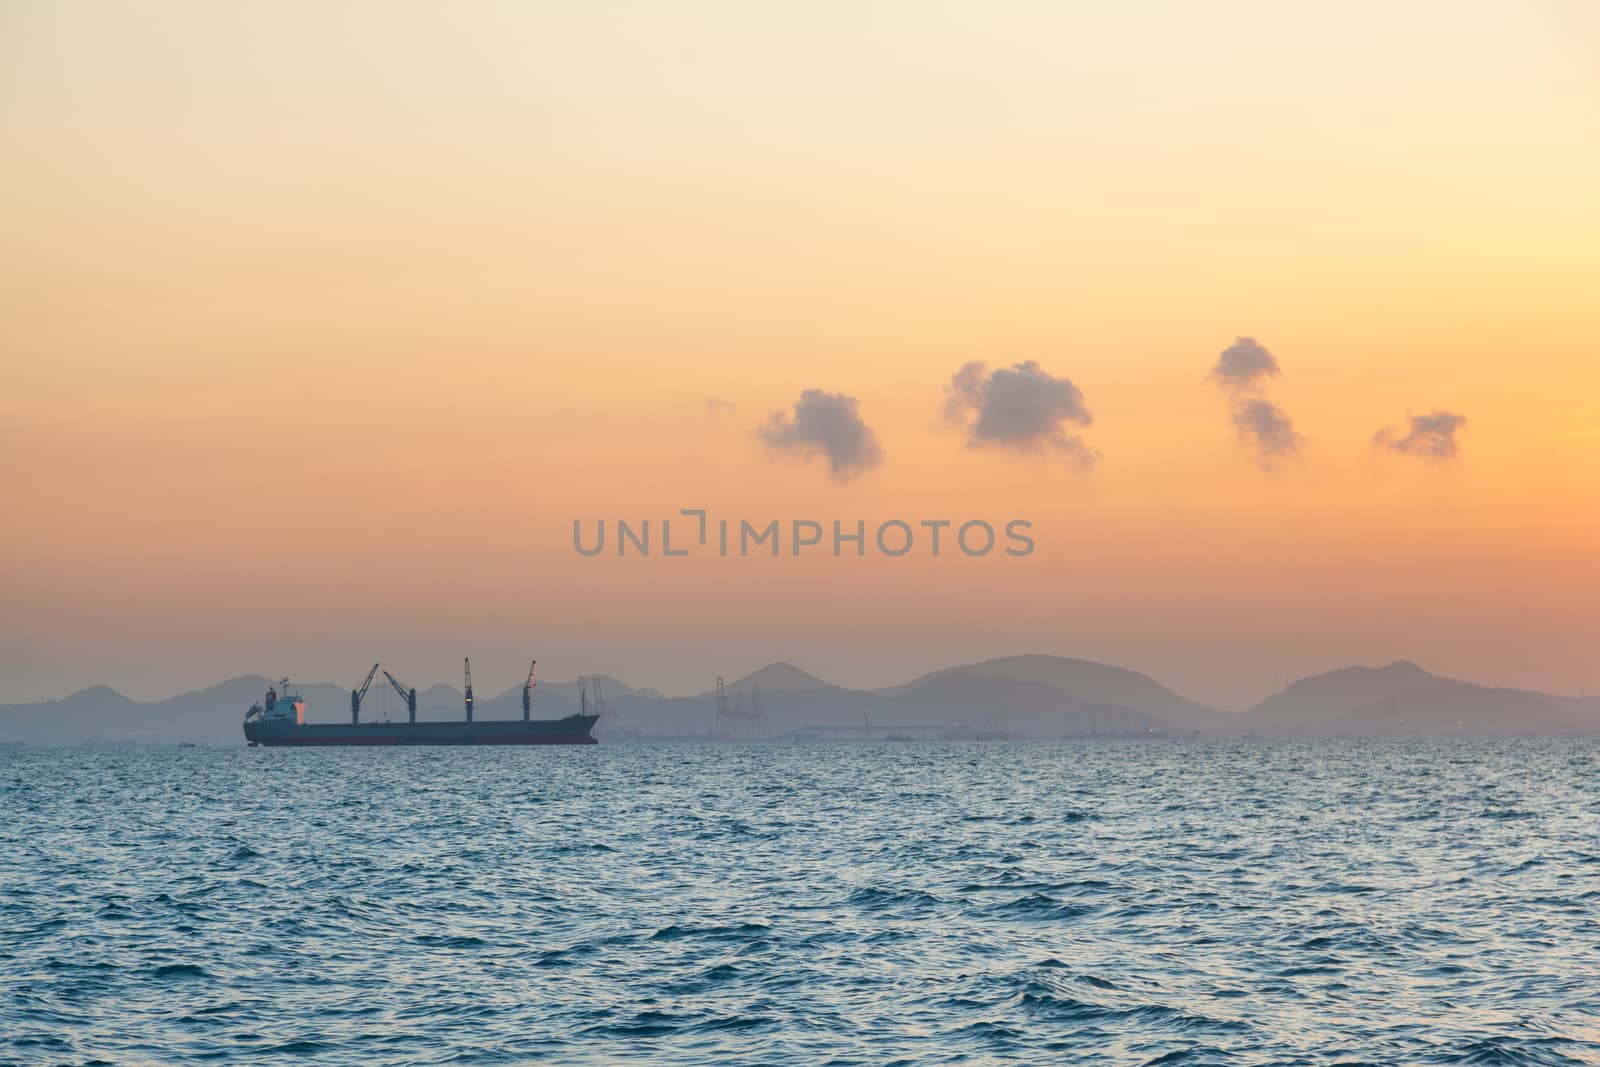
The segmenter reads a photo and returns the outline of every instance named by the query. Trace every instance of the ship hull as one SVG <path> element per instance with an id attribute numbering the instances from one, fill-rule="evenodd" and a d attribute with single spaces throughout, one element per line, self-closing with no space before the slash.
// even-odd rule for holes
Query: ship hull
<path id="1" fill-rule="evenodd" d="M 557 720 L 343 724 L 305 724 L 248 722 L 244 724 L 245 739 L 251 744 L 272 747 L 433 746 L 519 745 L 592 745 L 598 743 L 590 732 L 598 717 L 590 715 L 573 715 Z"/>

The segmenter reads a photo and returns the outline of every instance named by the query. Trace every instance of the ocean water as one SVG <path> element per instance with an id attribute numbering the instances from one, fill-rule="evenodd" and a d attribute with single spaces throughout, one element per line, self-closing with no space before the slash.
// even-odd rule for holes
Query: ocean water
<path id="1" fill-rule="evenodd" d="M 0 750 L 0 1063 L 657 1063 L 1600 1064 L 1600 745 L 1589 741 L 1129 742 L 324 751 L 159 749 Z"/>

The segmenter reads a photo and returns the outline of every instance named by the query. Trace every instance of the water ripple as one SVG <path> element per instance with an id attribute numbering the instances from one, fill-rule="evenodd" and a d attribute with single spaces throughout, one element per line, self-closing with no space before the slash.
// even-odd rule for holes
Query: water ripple
<path id="1" fill-rule="evenodd" d="M 1600 1064 L 1600 747 L 1585 741 L 921 744 L 796 747 L 607 747 L 538 751 L 3 750 L 0 761 L 0 1062 L 309 1062 L 639 1063 L 1574 1064 Z"/>

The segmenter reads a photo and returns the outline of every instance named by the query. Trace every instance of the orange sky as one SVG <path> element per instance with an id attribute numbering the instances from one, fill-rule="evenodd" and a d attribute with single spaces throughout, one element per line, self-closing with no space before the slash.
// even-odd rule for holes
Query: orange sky
<path id="1" fill-rule="evenodd" d="M 532 654 L 558 679 L 593 669 L 683 692 L 783 657 L 844 683 L 886 684 L 931 666 L 1017 651 L 1057 652 L 1134 666 L 1198 698 L 1242 705 L 1286 675 L 1403 657 L 1477 681 L 1600 690 L 1600 197 L 1600 15 L 1587 3 L 1259 5 L 725 3 L 547 5 L 11 4 L 0 11 L 0 132 L 8 151 L 0 214 L 0 490 L 0 701 L 58 696 L 94 682 L 153 697 L 249 671 L 344 681 L 379 657 L 419 684 L 452 679 L 464 653 L 509 687 Z M 572 519 L 659 518 L 696 506 L 733 519 L 1031 519 L 1039 548 L 1028 558 L 579 559 L 570 547 Z M 1096 464 L 971 448 L 940 416 L 946 381 L 975 358 L 999 367 L 1030 359 L 1083 391 Z M 842 485 L 818 461 L 772 455 L 755 430 L 809 388 L 852 395 L 883 446 L 883 463 Z M 1284 373 L 1266 389 L 1305 440 L 1298 454 L 1264 469 L 1231 428 L 1228 399 L 1205 378 L 1220 351 L 1242 334 L 1271 348 Z M 1435 408 L 1466 415 L 1459 458 L 1439 463 L 1374 448 L 1373 432 Z"/>

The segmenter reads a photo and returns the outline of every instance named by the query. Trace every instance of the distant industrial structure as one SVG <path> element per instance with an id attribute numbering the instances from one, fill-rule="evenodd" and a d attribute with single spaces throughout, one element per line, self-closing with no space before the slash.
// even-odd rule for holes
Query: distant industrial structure
<path id="1" fill-rule="evenodd" d="M 812 743 L 858 741 L 885 741 L 892 742 L 923 741 L 968 741 L 1011 740 L 1014 735 L 979 729 L 968 723 L 921 723 L 872 726 L 868 721 L 859 726 L 843 724 L 833 725 L 818 725 L 799 727 L 780 736 L 775 740 L 791 743 Z"/>
<path id="2" fill-rule="evenodd" d="M 595 713 L 600 720 L 615 720 L 617 716 L 604 694 L 603 677 L 597 676 L 593 679 L 594 689 Z"/>
<path id="3" fill-rule="evenodd" d="M 721 740 L 766 740 L 771 738 L 770 718 L 762 707 L 759 684 L 752 684 L 752 702 L 750 708 L 746 709 L 742 682 L 735 682 L 732 702 L 730 703 L 723 676 L 715 678 L 713 736 Z"/>

